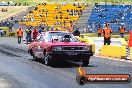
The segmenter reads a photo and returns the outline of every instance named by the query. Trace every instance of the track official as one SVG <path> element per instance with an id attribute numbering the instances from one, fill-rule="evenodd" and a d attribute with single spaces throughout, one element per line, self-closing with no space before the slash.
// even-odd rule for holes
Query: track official
<path id="1" fill-rule="evenodd" d="M 98 37 L 101 37 L 102 31 L 102 30 L 99 26 L 97 30 L 98 32 Z"/>
<path id="2" fill-rule="evenodd" d="M 109 26 L 108 23 L 106 23 L 104 29 L 103 27 L 104 40 L 104 45 L 107 45 L 105 44 L 110 45 L 111 41 L 110 41 L 112 30 Z"/>
<path id="3" fill-rule="evenodd" d="M 121 39 L 122 38 L 124 38 L 125 28 L 123 24 L 119 29 Z"/>
<path id="4" fill-rule="evenodd" d="M 17 32 L 18 39 L 18 43 L 21 44 L 21 39 L 23 35 L 23 31 L 21 27 L 20 26 Z"/>

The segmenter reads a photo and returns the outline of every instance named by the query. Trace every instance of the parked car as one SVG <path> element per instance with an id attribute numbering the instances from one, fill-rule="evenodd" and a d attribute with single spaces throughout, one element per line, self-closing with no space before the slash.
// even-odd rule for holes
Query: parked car
<path id="1" fill-rule="evenodd" d="M 34 42 L 30 43 L 28 52 L 30 53 L 34 60 L 36 60 L 41 59 L 45 65 L 50 65 L 54 63 L 54 61 L 63 60 L 68 60 L 73 61 L 82 62 L 84 66 L 88 66 L 90 57 L 93 56 L 92 47 L 92 45 L 90 45 L 83 43 L 79 42 L 77 38 L 71 33 L 70 32 L 56 31 L 47 31 L 49 32 L 44 32 L 40 34 L 39 35 L 37 38 L 36 42 Z"/>
<path id="2" fill-rule="evenodd" d="M 1 29 L 0 30 L 0 36 L 4 36 L 5 35 L 5 31 Z"/>

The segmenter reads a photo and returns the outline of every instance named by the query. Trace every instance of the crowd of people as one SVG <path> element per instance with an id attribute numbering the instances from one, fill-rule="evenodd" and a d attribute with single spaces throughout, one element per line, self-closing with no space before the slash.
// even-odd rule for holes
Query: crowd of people
<path id="1" fill-rule="evenodd" d="M 3 8 L 2 7 L 1 12 L 7 12 L 9 10 L 7 8 Z"/>
<path id="2" fill-rule="evenodd" d="M 31 43 L 32 41 L 35 41 L 39 33 L 39 30 L 37 28 L 34 27 L 32 30 L 32 27 L 29 26 L 28 29 L 25 30 L 25 33 L 26 33 L 26 44 L 28 44 Z M 23 34 L 24 33 L 23 29 L 20 26 L 19 29 L 17 30 L 17 36 L 18 36 L 18 43 L 21 44 L 21 40 L 22 40 Z M 33 34 L 33 38 L 32 38 L 32 34 Z M 32 40 L 33 39 L 33 40 Z"/>
<path id="3" fill-rule="evenodd" d="M 24 30 L 20 27 L 18 28 L 17 33 L 18 39 L 18 43 L 21 44 L 21 41 L 23 37 L 24 31 L 26 34 L 26 44 L 28 44 L 34 41 L 36 41 L 38 35 L 42 33 L 43 32 L 47 31 L 46 28 L 46 26 L 42 25 L 38 27 L 40 28 L 34 27 L 33 28 L 30 24 L 30 26 L 28 26 L 26 30 Z M 73 30 L 73 35 L 76 36 L 80 36 L 80 32 L 78 26 L 75 30 L 74 32 Z M 49 31 L 53 31 L 53 27 L 47 28 L 49 29 Z"/>
<path id="4" fill-rule="evenodd" d="M 36 27 L 28 26 L 28 28 L 29 29 L 25 30 L 27 36 L 26 37 L 26 42 L 27 44 L 33 42 L 31 41 L 35 41 L 39 33 L 44 32 L 44 31 L 48 31 L 48 30 L 46 30 L 46 26 L 45 25 L 41 25 L 38 30 Z M 105 23 L 105 24 L 104 28 L 98 27 L 97 32 L 98 30 L 98 37 L 101 37 L 103 34 L 104 40 L 104 45 L 110 45 L 111 41 L 111 37 L 112 29 L 110 28 L 108 23 Z M 124 25 L 120 25 L 122 26 L 119 28 L 120 37 L 123 38 L 124 38 L 125 29 Z M 19 28 L 17 33 L 18 35 L 18 43 L 22 42 L 21 41 L 21 37 L 23 36 L 23 32 L 21 28 Z M 74 36 L 80 36 L 80 32 L 78 27 L 73 31 L 72 31 Z M 53 28 L 55 27 L 51 27 L 50 26 L 49 31 L 54 31 L 53 30 Z M 32 36 L 34 37 L 31 37 Z"/>
<path id="5" fill-rule="evenodd" d="M 68 26 L 73 27 L 79 18 L 80 14 L 81 16 L 84 9 L 87 5 L 85 7 L 84 3 L 65 4 L 55 4 L 44 3 L 40 4 L 36 5 L 36 6 L 33 11 L 32 9 L 25 17 L 24 15 L 24 18 L 20 20 L 20 23 L 23 24 L 30 25 L 27 23 L 31 22 L 30 24 L 33 26 L 38 26 L 42 24 L 49 25 L 49 26 L 53 26 L 58 29 L 64 30 L 68 28 Z M 71 5 L 71 9 L 70 7 Z M 50 8 L 52 9 L 49 9 Z"/>

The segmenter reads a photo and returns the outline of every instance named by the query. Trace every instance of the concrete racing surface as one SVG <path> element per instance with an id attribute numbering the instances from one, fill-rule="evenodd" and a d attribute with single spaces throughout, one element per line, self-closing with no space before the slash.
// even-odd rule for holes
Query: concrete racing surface
<path id="1" fill-rule="evenodd" d="M 82 64 L 81 63 L 69 62 L 69 61 L 54 63 L 56 64 L 52 67 L 46 66 L 43 64 L 39 62 L 32 61 L 32 57 L 27 53 L 28 45 L 23 44 L 17 44 L 17 38 L 12 38 L 0 37 L 0 88 L 130 88 L 132 87 L 132 83 L 128 84 L 86 84 L 83 86 L 78 85 L 76 81 L 76 75 L 78 67 Z M 110 59 L 102 58 L 93 56 L 92 58 L 91 56 L 90 64 L 88 67 L 84 67 L 84 68 L 88 74 L 130 74 L 132 77 L 132 62 L 117 61 Z"/>

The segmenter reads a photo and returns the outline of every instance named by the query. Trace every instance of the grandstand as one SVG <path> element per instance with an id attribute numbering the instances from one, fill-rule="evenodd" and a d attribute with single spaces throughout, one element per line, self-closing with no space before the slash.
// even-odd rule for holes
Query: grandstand
<path id="1" fill-rule="evenodd" d="M 92 12 L 88 20 L 88 26 L 92 28 L 90 29 L 93 29 L 93 31 L 96 31 L 98 26 L 104 27 L 103 26 L 105 22 L 108 22 L 109 23 L 111 28 L 112 28 L 114 32 L 117 32 L 119 27 L 120 27 L 121 24 L 124 24 L 126 28 L 126 30 L 128 30 L 132 29 L 132 24 L 131 26 L 132 20 L 132 6 L 130 5 L 95 5 L 92 10 Z"/>
<path id="2" fill-rule="evenodd" d="M 49 4 L 45 3 L 43 4 L 39 4 L 33 9 L 35 10 L 30 11 L 29 14 L 28 14 L 18 23 L 23 24 L 25 24 L 27 26 L 31 25 L 32 26 L 36 26 L 34 27 L 42 25 L 50 26 L 54 26 L 56 29 L 61 30 L 66 30 L 67 26 L 68 27 L 72 28 L 78 20 L 80 15 L 81 15 L 83 10 L 85 9 L 85 5 L 83 4 L 76 4 L 78 5 L 74 4 L 75 5 L 71 4 Z"/>

